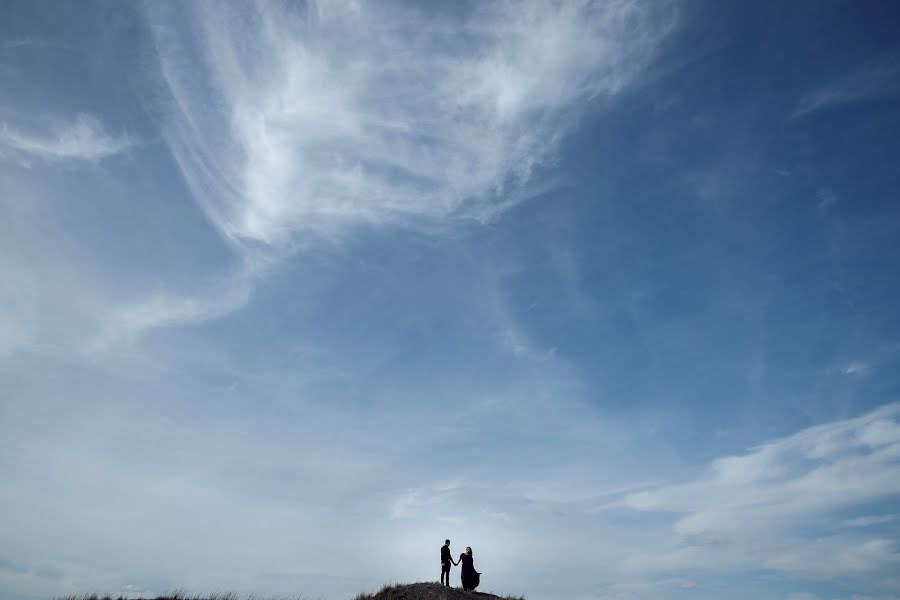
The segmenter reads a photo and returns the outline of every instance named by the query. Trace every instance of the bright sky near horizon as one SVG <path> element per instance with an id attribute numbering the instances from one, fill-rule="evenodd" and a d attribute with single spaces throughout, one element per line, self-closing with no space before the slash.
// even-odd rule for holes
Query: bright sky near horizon
<path id="1" fill-rule="evenodd" d="M 27 600 L 77 592 L 237 591 L 342 600 L 383 583 L 439 579 L 439 546 L 449 536 L 455 555 L 471 545 L 485 589 L 537 599 L 898 600 L 900 590 L 900 5 L 891 2 L 813 1 L 613 0 L 606 2 L 34 2 L 0 3 L 0 598 Z"/>

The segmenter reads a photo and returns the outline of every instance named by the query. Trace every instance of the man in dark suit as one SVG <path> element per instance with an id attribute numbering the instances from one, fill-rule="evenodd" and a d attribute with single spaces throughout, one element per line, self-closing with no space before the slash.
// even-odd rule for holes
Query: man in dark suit
<path id="1" fill-rule="evenodd" d="M 450 576 L 451 565 L 459 564 L 453 561 L 450 549 L 450 540 L 447 539 L 441 549 L 441 584 L 450 587 L 450 582 L 449 580 Z"/>

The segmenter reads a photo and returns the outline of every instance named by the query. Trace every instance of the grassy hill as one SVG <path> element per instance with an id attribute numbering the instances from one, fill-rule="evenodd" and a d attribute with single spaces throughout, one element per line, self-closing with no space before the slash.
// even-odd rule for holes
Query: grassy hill
<path id="1" fill-rule="evenodd" d="M 465 592 L 458 588 L 449 588 L 433 582 L 428 583 L 398 584 L 386 585 L 376 592 L 359 594 L 352 600 L 526 600 L 522 597 L 506 596 L 498 596 L 490 593 L 476 592 Z M 146 598 L 138 599 L 115 595 L 103 595 L 91 594 L 67 596 L 58 600 L 241 600 L 241 597 L 233 593 L 201 595 L 190 595 L 177 592 L 152 598 Z M 265 600 L 258 596 L 251 596 L 248 600 Z M 295 600 L 301 600 L 303 596 L 297 596 Z"/>
<path id="2" fill-rule="evenodd" d="M 372 594 L 358 594 L 354 600 L 525 600 L 521 597 L 499 596 L 488 593 L 476 592 L 465 592 L 461 589 L 448 587 L 433 583 L 422 583 L 387 585 L 377 592 Z"/>

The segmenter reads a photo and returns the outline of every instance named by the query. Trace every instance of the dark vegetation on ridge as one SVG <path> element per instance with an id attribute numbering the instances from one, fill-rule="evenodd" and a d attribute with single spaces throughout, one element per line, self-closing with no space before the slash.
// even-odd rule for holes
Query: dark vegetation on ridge
<path id="1" fill-rule="evenodd" d="M 520 596 L 498 596 L 493 594 L 474 591 L 466 593 L 459 588 L 449 588 L 433 582 L 427 583 L 399 584 L 389 584 L 382 587 L 378 592 L 358 594 L 353 600 L 526 600 Z M 124 595 L 103 595 L 93 594 L 71 595 L 60 598 L 57 600 L 306 600 L 305 596 L 264 596 L 258 595 L 240 596 L 232 592 L 201 595 L 194 595 L 181 592 L 172 592 L 152 598 L 136 598 Z"/>
<path id="2" fill-rule="evenodd" d="M 307 597 L 301 595 L 285 596 L 268 596 L 253 594 L 243 596 L 233 592 L 202 594 L 192 594 L 176 591 L 152 597 L 136 597 L 132 595 L 114 594 L 76 594 L 59 597 L 55 600 L 311 600 Z"/>
<path id="3" fill-rule="evenodd" d="M 431 582 L 428 583 L 400 584 L 396 585 L 390 584 L 383 587 L 377 593 L 357 595 L 353 600 L 526 600 L 521 596 L 498 596 L 493 594 L 474 591 L 466 592 L 459 588 L 443 586 L 437 583 Z"/>

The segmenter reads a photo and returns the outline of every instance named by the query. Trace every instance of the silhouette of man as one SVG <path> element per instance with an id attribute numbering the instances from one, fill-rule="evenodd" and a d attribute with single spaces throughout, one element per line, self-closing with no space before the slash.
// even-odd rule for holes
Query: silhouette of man
<path id="1" fill-rule="evenodd" d="M 450 586 L 450 575 L 451 565 L 457 565 L 457 562 L 453 561 L 450 549 L 450 540 L 447 539 L 441 549 L 441 585 Z"/>

